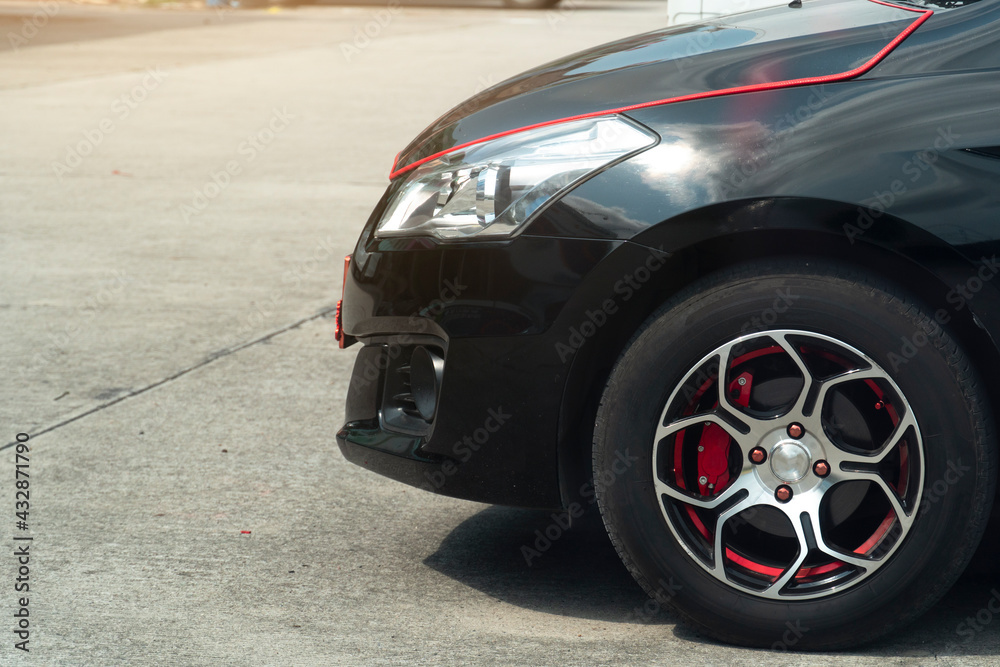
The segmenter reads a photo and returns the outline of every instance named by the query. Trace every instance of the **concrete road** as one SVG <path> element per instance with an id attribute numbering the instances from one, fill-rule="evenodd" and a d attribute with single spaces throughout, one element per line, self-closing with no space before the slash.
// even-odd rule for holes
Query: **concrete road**
<path id="1" fill-rule="evenodd" d="M 24 531 L 16 528 L 15 447 L 5 448 L 0 462 L 0 664 L 271 664 L 275 665 L 512 664 L 997 664 L 1000 619 L 970 633 L 966 617 L 985 619 L 996 581 L 969 576 L 915 627 L 880 644 L 845 655 L 787 655 L 722 646 L 698 637 L 647 602 L 599 531 L 572 530 L 528 567 L 519 550 L 549 523 L 546 513 L 497 508 L 436 497 L 369 474 L 342 461 L 334 442 L 355 351 L 335 348 L 331 310 L 339 294 L 343 259 L 384 186 L 393 156 L 424 125 L 477 90 L 535 64 L 598 43 L 664 24 L 663 3 L 581 1 L 555 12 L 512 12 L 486 7 L 315 7 L 269 12 L 164 11 L 21 3 L 0 4 L 0 363 L 0 446 L 29 433 L 30 508 Z M 29 654 L 15 648 L 22 596 L 28 598 Z M 29 544 L 26 576 L 13 552 Z M 30 593 L 15 593 L 18 577 L 27 576 Z"/>

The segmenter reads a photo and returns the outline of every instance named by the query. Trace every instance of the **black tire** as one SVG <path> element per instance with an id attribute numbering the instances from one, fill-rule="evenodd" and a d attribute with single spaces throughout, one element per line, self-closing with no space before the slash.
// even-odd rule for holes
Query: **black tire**
<path id="1" fill-rule="evenodd" d="M 502 0 L 505 7 L 513 9 L 545 9 L 555 7 L 562 0 Z"/>
<path id="2" fill-rule="evenodd" d="M 716 273 L 683 291 L 648 319 L 622 353 L 606 385 L 596 419 L 593 458 L 599 508 L 607 530 L 628 570 L 651 596 L 675 609 L 694 629 L 724 642 L 775 649 L 814 650 L 844 648 L 871 641 L 915 619 L 945 594 L 968 564 L 982 535 L 993 502 L 997 455 L 990 412 L 971 360 L 925 306 L 901 290 L 846 267 L 803 259 L 750 264 Z M 821 403 L 808 390 L 815 377 L 826 378 Z M 751 461 L 754 443 L 764 443 L 765 463 Z M 776 483 L 787 487 L 794 498 L 782 504 Z M 724 372 L 714 373 L 710 356 L 717 351 Z M 789 419 L 808 424 L 803 434 Z M 720 523 L 717 517 L 744 510 Z"/>

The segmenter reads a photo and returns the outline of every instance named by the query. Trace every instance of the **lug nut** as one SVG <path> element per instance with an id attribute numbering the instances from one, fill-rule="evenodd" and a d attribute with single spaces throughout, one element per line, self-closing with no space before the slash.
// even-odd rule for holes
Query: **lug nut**
<path id="1" fill-rule="evenodd" d="M 823 478 L 827 477 L 830 473 L 830 466 L 825 460 L 821 460 L 814 463 L 813 470 L 816 476 Z"/>
<path id="2" fill-rule="evenodd" d="M 775 495 L 776 499 L 780 502 L 788 502 L 792 497 L 792 492 L 791 488 L 786 485 L 780 485 L 775 491 Z"/>
<path id="3" fill-rule="evenodd" d="M 750 451 L 749 456 L 750 461 L 755 464 L 759 465 L 765 462 L 767 458 L 767 453 L 762 447 L 757 447 Z"/>
<path id="4" fill-rule="evenodd" d="M 789 436 L 793 438 L 799 438 L 803 435 L 804 431 L 803 427 L 796 423 L 794 423 L 789 426 L 787 431 Z"/>

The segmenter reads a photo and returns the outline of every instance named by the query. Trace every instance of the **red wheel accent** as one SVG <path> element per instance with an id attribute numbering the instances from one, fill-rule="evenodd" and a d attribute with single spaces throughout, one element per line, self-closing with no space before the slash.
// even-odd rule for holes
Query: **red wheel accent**
<path id="1" fill-rule="evenodd" d="M 757 563 L 738 554 L 732 550 L 727 548 L 726 551 L 726 558 L 735 564 L 757 574 L 763 575 L 775 580 L 785 571 L 781 568 L 773 567 Z"/>
<path id="2" fill-rule="evenodd" d="M 896 515 L 891 509 L 874 534 L 868 540 L 855 550 L 856 554 L 867 555 L 882 539 L 891 527 L 896 522 Z"/>
<path id="3" fill-rule="evenodd" d="M 729 469 L 730 437 L 725 430 L 714 424 L 704 426 L 698 447 L 698 489 L 702 496 L 712 495 L 718 490 L 722 490 L 730 481 Z"/>

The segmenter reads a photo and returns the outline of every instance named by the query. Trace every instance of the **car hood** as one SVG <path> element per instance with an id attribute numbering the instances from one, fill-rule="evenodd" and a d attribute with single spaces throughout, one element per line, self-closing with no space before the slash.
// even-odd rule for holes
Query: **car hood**
<path id="1" fill-rule="evenodd" d="M 666 103 L 686 98 L 738 92 L 794 81 L 805 84 L 856 77 L 872 67 L 932 13 L 926 9 L 890 5 L 874 0 L 818 0 L 797 8 L 783 6 L 736 15 L 701 24 L 687 25 L 649 32 L 587 50 L 533 69 L 481 92 L 436 120 L 400 153 L 393 168 L 393 178 L 442 152 L 495 135 L 582 115 L 629 111 L 628 107 Z"/>

